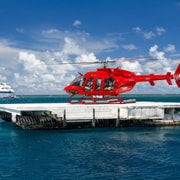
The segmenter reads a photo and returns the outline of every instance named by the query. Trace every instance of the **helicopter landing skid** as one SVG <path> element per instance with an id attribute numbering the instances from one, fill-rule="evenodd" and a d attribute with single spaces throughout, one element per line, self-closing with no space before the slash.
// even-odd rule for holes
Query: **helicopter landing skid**
<path id="1" fill-rule="evenodd" d="M 110 96 L 106 97 L 98 97 L 100 96 L 95 97 L 97 96 L 93 97 L 95 96 L 91 97 L 83 96 L 84 97 L 75 100 L 71 100 L 70 103 L 73 104 L 123 104 L 130 103 L 134 103 L 137 101 L 134 99 L 124 100 L 121 98 L 119 97 L 121 96 L 109 97 Z"/>

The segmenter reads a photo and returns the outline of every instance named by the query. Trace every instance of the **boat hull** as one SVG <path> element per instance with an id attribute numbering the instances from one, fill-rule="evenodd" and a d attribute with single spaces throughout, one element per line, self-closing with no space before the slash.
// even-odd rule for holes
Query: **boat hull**
<path id="1" fill-rule="evenodd" d="M 1 92 L 0 93 L 0 98 L 14 98 L 16 96 L 12 93 L 9 93 L 5 92 L 7 93 Z"/>

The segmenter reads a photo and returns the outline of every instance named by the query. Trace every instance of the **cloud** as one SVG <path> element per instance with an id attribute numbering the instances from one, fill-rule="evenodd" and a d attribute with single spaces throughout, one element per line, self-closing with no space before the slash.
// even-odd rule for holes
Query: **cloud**
<path id="1" fill-rule="evenodd" d="M 121 68 L 127 70 L 135 72 L 137 74 L 139 74 L 143 72 L 142 66 L 138 61 L 132 62 L 127 61 L 123 61 L 122 63 L 121 61 Z"/>
<path id="2" fill-rule="evenodd" d="M 157 35 L 161 35 L 167 31 L 165 29 L 161 27 L 157 27 L 156 29 Z"/>
<path id="3" fill-rule="evenodd" d="M 49 29 L 41 31 L 41 35 L 43 35 L 40 37 L 42 45 L 41 46 L 46 43 L 47 45 L 47 43 L 51 46 L 46 48 L 54 47 L 54 43 L 55 44 L 59 47 L 64 47 L 64 42 L 65 38 L 68 42 L 70 38 L 72 42 L 73 40 L 81 49 L 85 49 L 89 52 L 92 52 L 97 53 L 107 51 L 111 51 L 118 48 L 118 41 L 122 39 L 120 39 L 120 34 L 116 33 L 112 34 L 109 35 L 109 34 L 104 37 L 100 38 L 96 38 L 92 36 L 88 33 L 83 31 L 66 31 L 55 29 Z"/>
<path id="4" fill-rule="evenodd" d="M 52 74 L 52 70 L 54 69 L 47 67 L 49 66 L 45 64 L 45 62 L 40 59 L 36 57 L 35 53 L 24 51 L 20 51 L 19 54 L 19 63 L 23 68 L 18 72 L 14 73 L 15 79 L 15 80 L 23 90 L 24 92 L 29 93 L 37 93 L 39 94 L 40 92 L 45 93 L 47 90 L 53 93 L 54 90 L 52 89 L 50 87 L 57 88 L 55 83 L 57 79 L 57 83 L 58 81 L 58 79 Z M 54 86 L 51 85 L 54 84 Z"/>
<path id="5" fill-rule="evenodd" d="M 149 55 L 153 57 L 153 58 L 159 60 L 163 60 L 167 58 L 164 57 L 165 53 L 163 52 L 158 51 L 158 45 L 155 45 L 151 47 L 149 51 Z"/>
<path id="6" fill-rule="evenodd" d="M 95 53 L 88 53 L 86 54 L 82 54 L 77 57 L 76 57 L 75 61 L 76 59 L 76 62 L 95 62 L 99 61 L 94 54 Z"/>
<path id="7" fill-rule="evenodd" d="M 78 55 L 86 52 L 86 50 L 82 47 L 79 46 L 72 38 L 66 37 L 64 39 L 64 43 L 62 51 L 62 54 L 69 55 Z"/>
<path id="8" fill-rule="evenodd" d="M 73 22 L 73 26 L 76 27 L 80 26 L 81 25 L 81 21 L 80 20 L 76 20 Z"/>
<path id="9" fill-rule="evenodd" d="M 2 39 L 0 41 L 0 66 L 2 66 L 6 67 L 10 65 L 10 63 L 12 67 L 13 66 L 16 64 L 15 59 L 18 58 L 18 49 L 10 46 L 15 45 L 11 43 L 8 40 Z"/>
<path id="10" fill-rule="evenodd" d="M 16 31 L 19 33 L 24 33 L 24 29 L 22 28 L 16 28 Z"/>
<path id="11" fill-rule="evenodd" d="M 129 44 L 125 45 L 122 45 L 122 49 L 123 48 L 127 50 L 136 50 L 138 48 L 133 44 Z"/>
<path id="12" fill-rule="evenodd" d="M 150 72 L 154 72 L 156 73 L 158 71 L 162 73 L 170 72 L 174 73 L 174 69 L 175 70 L 177 65 L 179 64 L 175 62 L 177 61 L 171 62 L 172 60 L 165 57 L 165 52 L 161 51 L 158 50 L 158 46 L 156 45 L 155 45 L 153 46 L 149 49 L 149 55 L 153 58 L 154 58 L 153 62 L 150 62 L 146 64 L 147 66 L 147 71 Z"/>
<path id="13" fill-rule="evenodd" d="M 161 51 L 158 50 L 158 45 L 156 45 L 152 46 L 149 50 L 149 55 L 154 59 L 153 62 L 147 63 L 147 68 L 149 72 L 151 71 L 155 72 L 159 71 L 163 73 L 170 72 L 174 73 L 174 72 L 176 68 L 179 63 L 179 60 L 169 59 L 165 56 L 166 54 L 164 53 L 169 52 L 167 53 L 174 51 L 174 47 L 175 48 L 173 45 L 169 45 L 165 48 L 165 52 Z"/>
<path id="14" fill-rule="evenodd" d="M 8 80 L 6 74 L 6 69 L 4 67 L 0 67 L 0 82 L 6 82 Z"/>
<path id="15" fill-rule="evenodd" d="M 134 27 L 133 30 L 137 33 L 142 32 L 142 31 L 140 27 Z"/>
<path id="16" fill-rule="evenodd" d="M 152 39 L 155 35 L 152 31 L 150 32 L 145 32 L 144 35 L 145 39 Z"/>
<path id="17" fill-rule="evenodd" d="M 24 67 L 24 70 L 27 72 L 36 74 L 37 73 L 38 75 L 38 71 L 39 72 L 43 73 L 47 71 L 47 65 L 43 62 L 37 58 L 36 57 L 34 54 L 26 52 L 21 52 L 23 51 L 19 52 L 19 57 L 20 63 L 22 63 Z"/>
<path id="18" fill-rule="evenodd" d="M 176 52 L 175 45 L 171 44 L 169 44 L 164 48 L 165 52 L 169 52 L 172 53 Z"/>
<path id="19" fill-rule="evenodd" d="M 145 31 L 141 29 L 143 28 L 138 27 L 134 27 L 133 30 L 134 31 L 138 34 L 141 34 L 144 38 L 148 40 L 154 38 L 154 37 L 163 35 L 166 31 L 163 27 L 158 27 L 153 31 Z"/>

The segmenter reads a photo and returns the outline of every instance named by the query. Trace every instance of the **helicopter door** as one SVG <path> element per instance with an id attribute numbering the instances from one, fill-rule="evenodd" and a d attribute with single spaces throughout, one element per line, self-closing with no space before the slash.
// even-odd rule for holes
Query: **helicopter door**
<path id="1" fill-rule="evenodd" d="M 114 82 L 115 82 L 113 78 L 106 78 L 104 84 L 104 90 L 106 91 L 110 91 L 114 90 Z"/>
<path id="2" fill-rule="evenodd" d="M 93 78 L 89 78 L 86 83 L 84 89 L 86 91 L 91 91 L 93 87 L 94 79 Z"/>
<path id="3" fill-rule="evenodd" d="M 96 81 L 95 90 L 98 91 L 101 89 L 102 79 L 101 78 L 97 78 Z"/>

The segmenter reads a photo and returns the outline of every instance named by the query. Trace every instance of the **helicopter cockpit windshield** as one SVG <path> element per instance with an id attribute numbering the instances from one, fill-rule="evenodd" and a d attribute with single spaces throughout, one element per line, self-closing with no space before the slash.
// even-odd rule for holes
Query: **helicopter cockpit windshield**
<path id="1" fill-rule="evenodd" d="M 85 77 L 81 76 L 79 76 L 73 80 L 71 84 L 71 85 L 76 86 L 82 86 L 85 80 Z"/>

